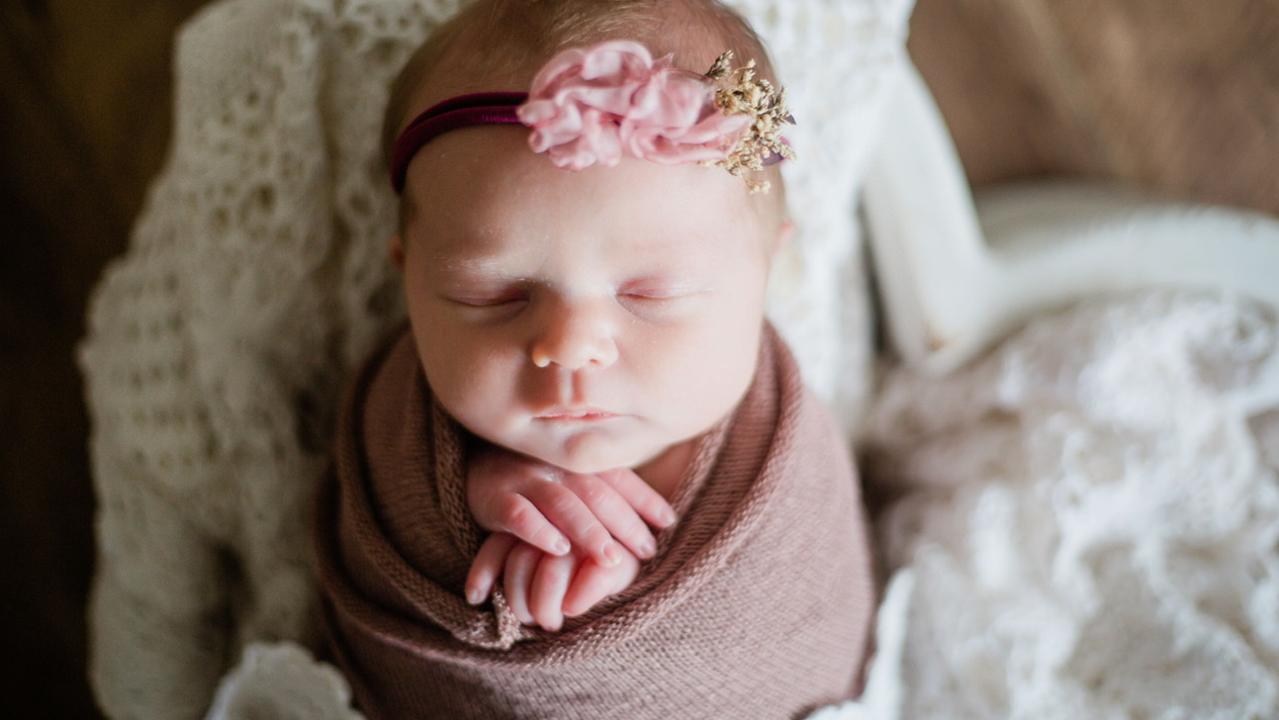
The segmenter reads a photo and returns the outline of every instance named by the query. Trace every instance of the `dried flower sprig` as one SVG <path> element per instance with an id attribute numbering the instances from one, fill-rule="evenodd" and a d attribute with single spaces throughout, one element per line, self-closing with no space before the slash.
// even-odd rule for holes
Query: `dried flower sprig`
<path id="1" fill-rule="evenodd" d="M 757 77 L 756 62 L 752 59 L 744 66 L 735 70 L 730 68 L 735 54 L 728 49 L 718 57 L 706 75 L 720 86 L 716 91 L 715 104 L 727 114 L 750 114 L 753 118 L 753 123 L 725 159 L 706 163 L 718 166 L 739 177 L 747 171 L 762 171 L 766 160 L 773 156 L 794 160 L 795 155 L 792 149 L 781 140 L 782 124 L 794 124 L 794 119 L 787 107 L 784 89 L 777 89 L 766 79 Z M 770 182 L 746 179 L 752 194 L 769 192 Z"/>

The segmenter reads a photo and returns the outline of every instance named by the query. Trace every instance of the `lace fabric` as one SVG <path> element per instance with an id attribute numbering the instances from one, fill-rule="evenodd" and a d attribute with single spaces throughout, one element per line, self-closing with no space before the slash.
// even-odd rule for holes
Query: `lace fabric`
<path id="1" fill-rule="evenodd" d="M 1093 300 L 1036 320 L 978 361 L 943 379 L 925 379 L 898 368 L 889 369 L 866 426 L 867 473 L 896 497 L 878 519 L 878 546 L 888 567 L 912 576 L 913 591 L 903 611 L 908 629 L 890 653 L 902 659 L 890 672 L 902 698 L 894 718 L 1266 718 L 1279 716 L 1279 404 L 1279 325 L 1273 311 L 1234 297 L 1191 292 L 1150 292 Z"/>

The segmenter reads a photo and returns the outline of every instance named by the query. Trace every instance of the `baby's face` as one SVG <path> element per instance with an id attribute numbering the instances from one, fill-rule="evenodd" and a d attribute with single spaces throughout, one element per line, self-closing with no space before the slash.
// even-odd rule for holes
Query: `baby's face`
<path id="1" fill-rule="evenodd" d="M 594 166 L 580 173 L 562 170 L 528 148 L 526 130 L 488 127 L 451 132 L 425 146 L 410 166 L 407 187 L 418 209 L 406 222 L 404 239 L 392 239 L 392 256 L 404 272 L 409 316 L 425 375 L 439 401 L 459 423 L 486 440 L 580 474 L 639 465 L 706 430 L 733 409 L 751 383 L 757 357 L 775 229 L 751 208 L 743 181 L 717 168 L 663 165 L 627 158 L 616 168 Z M 589 412 L 607 414 L 575 419 L 563 415 Z"/>

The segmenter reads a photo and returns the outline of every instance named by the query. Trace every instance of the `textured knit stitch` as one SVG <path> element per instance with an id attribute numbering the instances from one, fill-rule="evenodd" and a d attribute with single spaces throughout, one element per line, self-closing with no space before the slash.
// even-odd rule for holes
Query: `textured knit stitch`
<path id="1" fill-rule="evenodd" d="M 333 655 L 354 689 L 357 707 L 373 720 L 409 717 L 490 718 L 792 718 L 858 692 L 875 605 L 867 522 L 854 469 L 832 418 L 801 382 L 798 367 L 775 330 L 766 323 L 753 383 L 735 410 L 698 439 L 694 458 L 672 503 L 681 521 L 658 533 L 658 552 L 629 587 L 554 632 L 519 625 L 499 588 L 491 609 L 468 607 L 462 593 L 466 572 L 482 538 L 471 516 L 452 507 L 465 490 L 464 430 L 433 399 L 407 326 L 373 357 L 348 390 L 336 438 L 334 471 L 320 491 L 316 526 L 317 558 Z"/>

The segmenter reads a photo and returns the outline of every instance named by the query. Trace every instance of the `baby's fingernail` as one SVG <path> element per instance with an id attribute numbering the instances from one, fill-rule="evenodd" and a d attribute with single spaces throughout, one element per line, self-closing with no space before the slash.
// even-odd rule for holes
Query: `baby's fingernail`
<path id="1" fill-rule="evenodd" d="M 553 549 L 555 553 L 562 555 L 570 551 L 570 544 L 567 540 L 560 538 L 553 543 Z"/>
<path id="2" fill-rule="evenodd" d="M 479 589 L 471 588 L 473 589 L 468 590 L 467 597 L 469 603 L 473 605 L 479 604 L 483 599 L 483 595 Z"/>
<path id="3" fill-rule="evenodd" d="M 648 558 L 655 556 L 656 550 L 654 541 L 650 539 L 645 539 L 640 546 L 640 550 L 643 557 Z"/>
<path id="4" fill-rule="evenodd" d="M 673 510 L 668 508 L 662 512 L 661 516 L 664 526 L 669 526 L 675 523 L 677 518 Z"/>
<path id="5" fill-rule="evenodd" d="M 619 546 L 614 542 L 610 541 L 605 546 L 604 553 L 605 558 L 609 566 L 617 566 L 622 560 L 622 556 Z"/>

